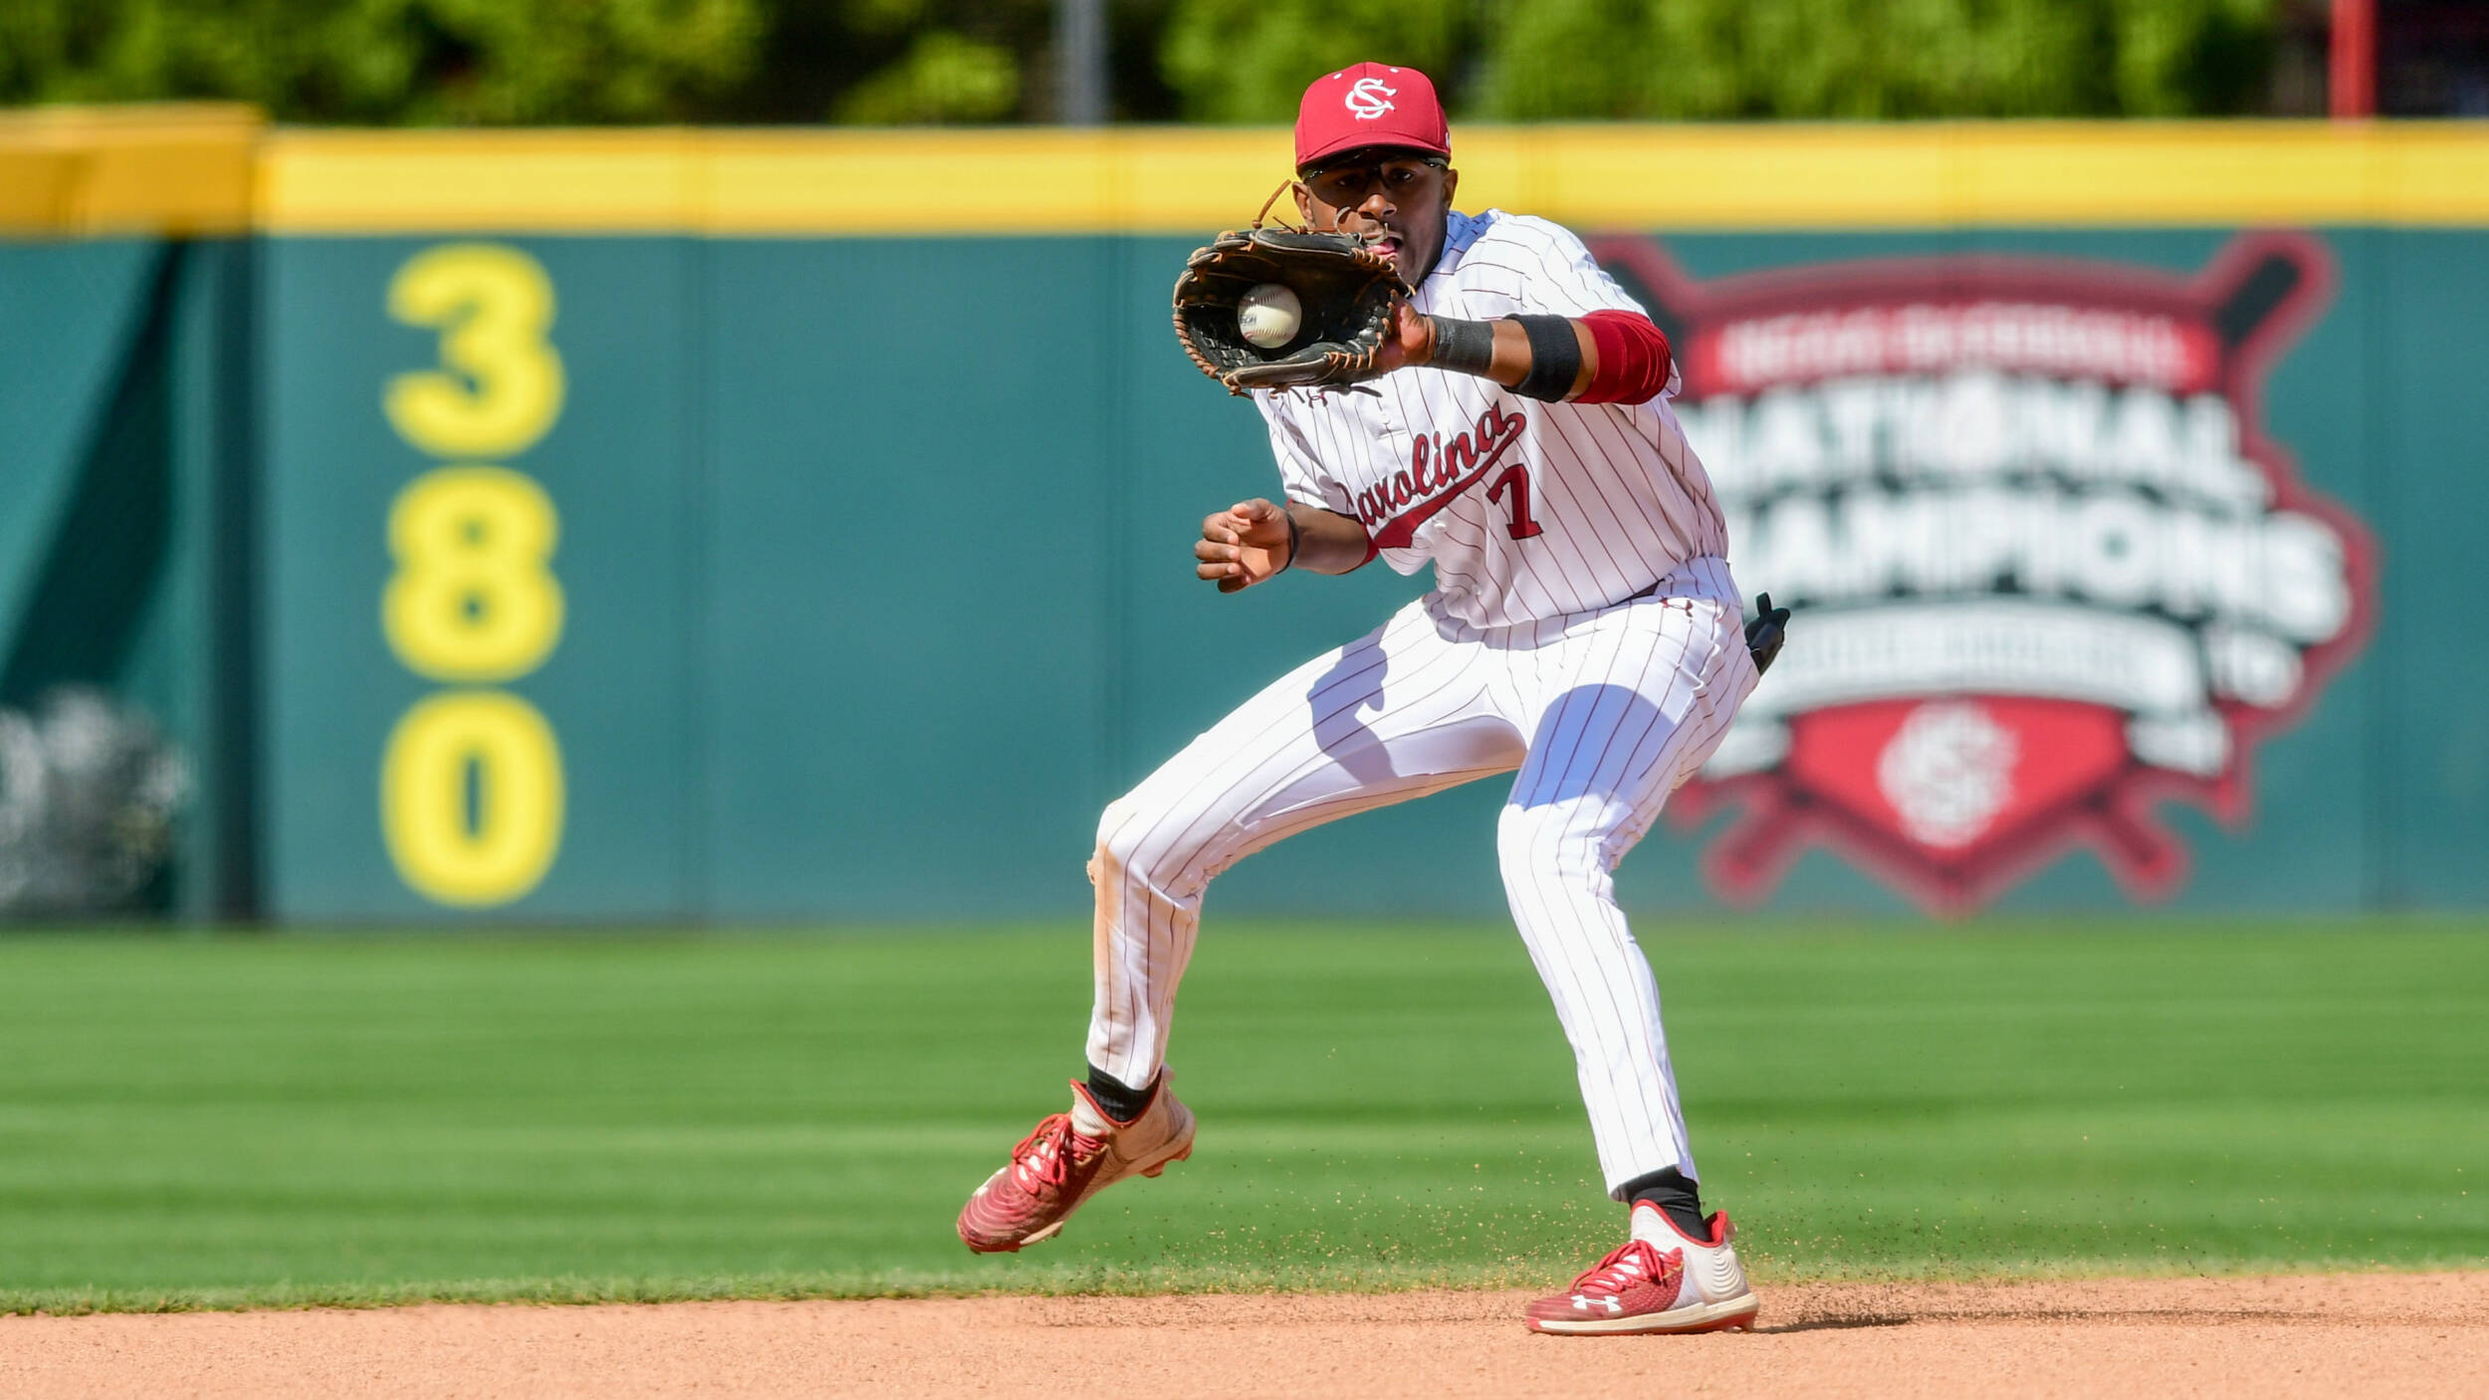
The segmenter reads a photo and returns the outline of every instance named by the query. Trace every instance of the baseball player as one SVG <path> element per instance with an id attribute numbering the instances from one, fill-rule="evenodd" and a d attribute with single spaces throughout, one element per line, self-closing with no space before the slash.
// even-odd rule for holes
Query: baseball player
<path id="1" fill-rule="evenodd" d="M 1704 1216 L 1651 971 L 1614 899 L 1610 872 L 1711 752 L 1756 681 L 1712 486 L 1665 400 L 1678 383 L 1665 338 L 1566 229 L 1532 216 L 1456 213 L 1447 124 L 1431 82 L 1415 69 L 1363 63 L 1312 82 L 1295 125 L 1297 206 L 1310 228 L 1373 236 L 1415 295 L 1396 309 L 1375 378 L 1353 390 L 1257 391 L 1286 498 L 1245 500 L 1204 519 L 1196 573 L 1231 593 L 1291 570 L 1343 575 L 1379 556 L 1403 574 L 1433 563 L 1437 586 L 1371 633 L 1284 676 L 1198 738 L 1104 813 L 1090 870 L 1096 893 L 1096 990 L 1085 1083 L 1074 1082 L 1071 1109 L 1042 1120 L 962 1209 L 957 1229 L 972 1251 L 1012 1251 L 1051 1236 L 1094 1194 L 1131 1175 L 1154 1176 L 1192 1151 L 1196 1121 L 1172 1093 L 1164 1061 L 1174 1000 L 1209 879 L 1245 855 L 1320 823 L 1517 769 L 1495 836 L 1512 912 L 1569 1038 L 1610 1196 L 1630 1206 L 1626 1242 L 1526 1315 L 1532 1329 L 1576 1333 L 1678 1332 L 1744 1326 L 1756 1313 L 1724 1213 Z"/>

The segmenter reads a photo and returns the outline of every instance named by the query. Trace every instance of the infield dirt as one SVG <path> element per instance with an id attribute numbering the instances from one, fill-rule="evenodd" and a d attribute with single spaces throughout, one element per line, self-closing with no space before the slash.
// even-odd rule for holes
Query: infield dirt
<path id="1" fill-rule="evenodd" d="M 870 1395 L 889 1396 L 1136 1394 L 1159 1396 L 1585 1396 L 1620 1393 L 1800 1396 L 2161 1394 L 2291 1396 L 2489 1394 L 2489 1272 L 1952 1284 L 1821 1284 L 1772 1287 L 1754 1334 L 1568 1341 L 1527 1335 L 1515 1319 L 1524 1295 L 1503 1292 L 713 1303 L 587 1307 L 511 1305 L 57 1317 L 0 1317 L 0 1393 L 47 1396 Z"/>

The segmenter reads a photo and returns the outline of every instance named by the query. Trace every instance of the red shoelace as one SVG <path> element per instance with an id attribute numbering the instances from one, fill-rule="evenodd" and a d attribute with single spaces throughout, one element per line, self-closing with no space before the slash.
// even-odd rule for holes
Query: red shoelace
<path id="1" fill-rule="evenodd" d="M 1646 1278 L 1655 1280 L 1664 1278 L 1671 1266 L 1650 1242 L 1633 1238 L 1609 1254 L 1574 1280 L 1570 1291 L 1587 1296 L 1611 1296 L 1622 1293 L 1635 1279 Z M 1630 1269 L 1625 1267 L 1629 1262 L 1636 1267 Z"/>
<path id="2" fill-rule="evenodd" d="M 1041 1186 L 1060 1187 L 1065 1183 L 1073 1156 L 1086 1157 L 1101 1149 L 1104 1141 L 1076 1132 L 1069 1114 L 1059 1113 L 1045 1118 L 1015 1147 L 1012 1158 L 1020 1184 L 1032 1193 Z"/>

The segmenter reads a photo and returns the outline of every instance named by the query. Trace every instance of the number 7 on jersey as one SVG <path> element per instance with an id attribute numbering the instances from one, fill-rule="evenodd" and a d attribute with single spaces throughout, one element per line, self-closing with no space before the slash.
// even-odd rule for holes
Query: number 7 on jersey
<path id="1" fill-rule="evenodd" d="M 1513 519 L 1508 527 L 1508 535 L 1515 540 L 1536 537 L 1543 529 L 1533 518 L 1530 508 L 1530 486 L 1527 464 L 1515 462 L 1498 475 L 1490 485 L 1487 494 L 1490 502 L 1500 504 L 1508 490 L 1511 496 L 1510 508 Z"/>

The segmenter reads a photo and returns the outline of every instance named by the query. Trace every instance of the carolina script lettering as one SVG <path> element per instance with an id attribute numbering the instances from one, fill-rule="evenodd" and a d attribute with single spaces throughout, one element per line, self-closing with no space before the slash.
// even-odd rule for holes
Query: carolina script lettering
<path id="1" fill-rule="evenodd" d="M 1409 467 L 1358 493 L 1354 501 L 1359 519 L 1367 528 L 1377 549 L 1409 547 L 1418 528 L 1462 493 L 1481 482 L 1519 439 L 1528 422 L 1524 413 L 1491 403 L 1471 428 L 1442 441 L 1438 435 L 1417 435 Z"/>

